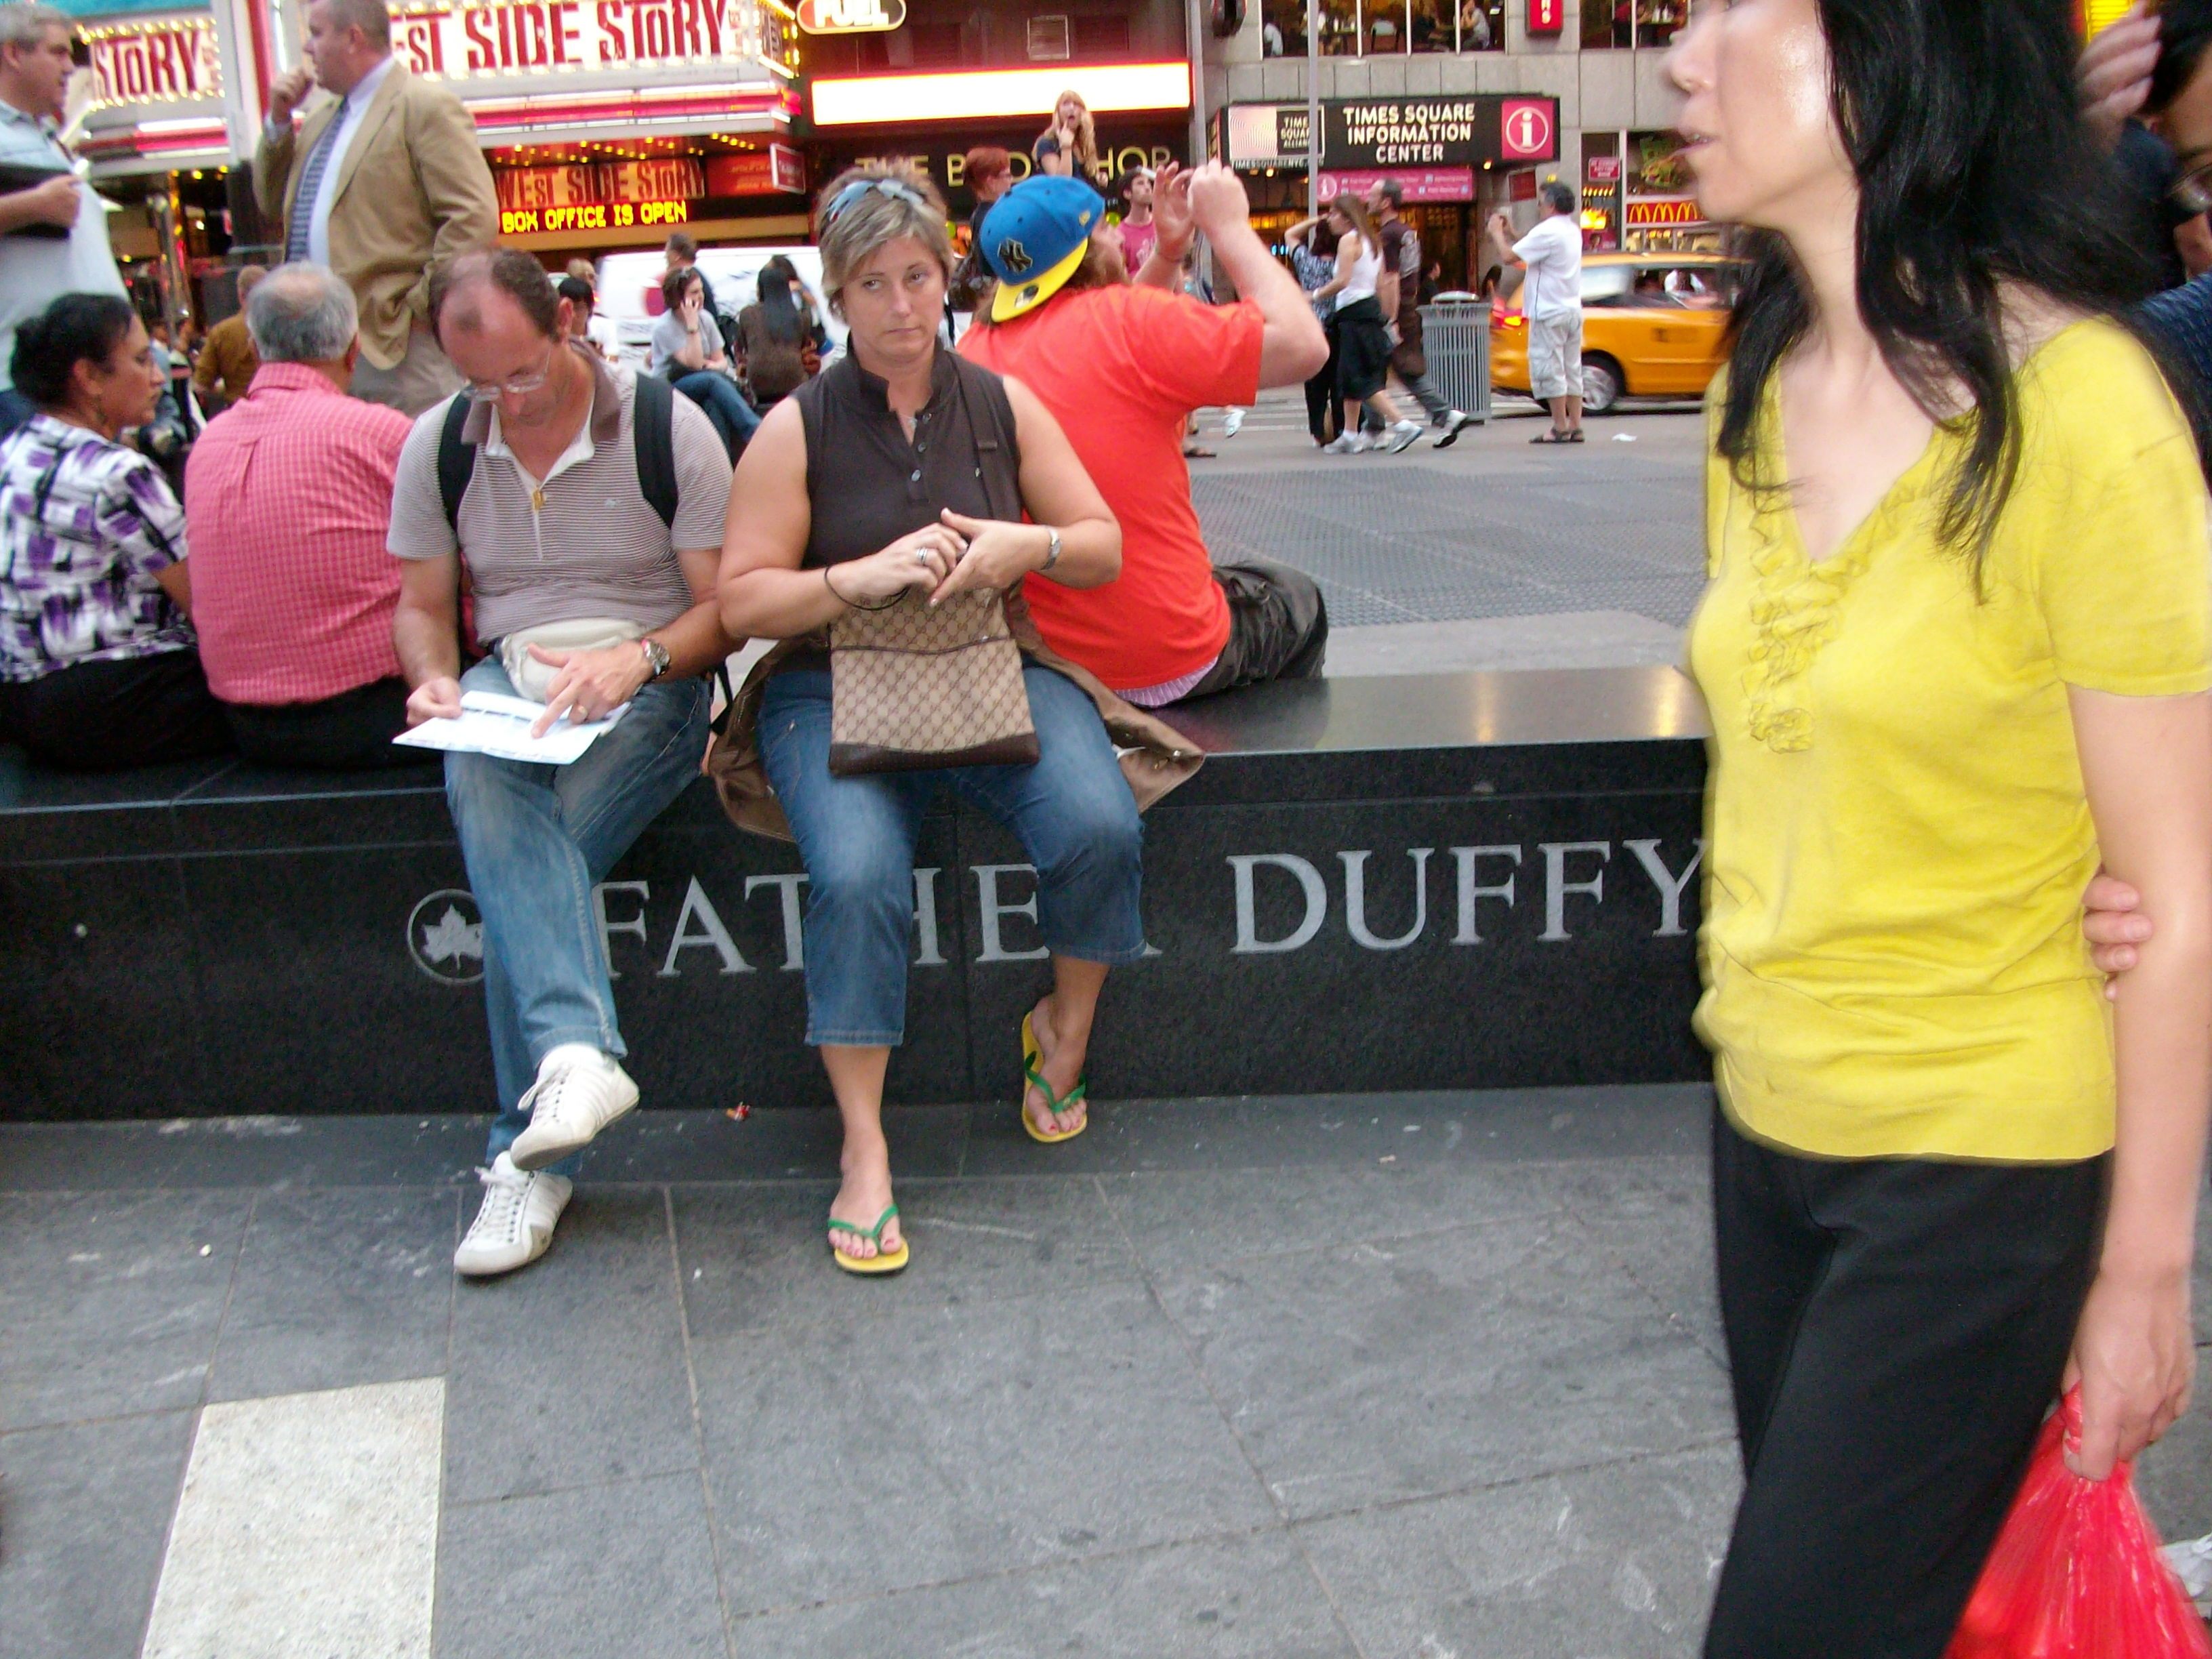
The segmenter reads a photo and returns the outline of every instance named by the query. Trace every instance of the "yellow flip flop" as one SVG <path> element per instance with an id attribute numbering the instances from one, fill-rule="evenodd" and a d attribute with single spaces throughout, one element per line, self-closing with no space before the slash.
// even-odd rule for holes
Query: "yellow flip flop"
<path id="1" fill-rule="evenodd" d="M 879 1253 L 872 1258 L 859 1258 L 830 1246 L 834 1263 L 846 1273 L 866 1276 L 884 1275 L 896 1273 L 908 1267 L 910 1251 L 904 1238 L 896 1251 L 884 1254 L 880 1237 L 886 1224 L 899 1214 L 896 1203 L 887 1206 L 872 1228 L 864 1229 L 855 1224 L 833 1218 L 828 1222 L 828 1231 L 848 1232 L 875 1243 Z"/>
<path id="2" fill-rule="evenodd" d="M 1047 1100 L 1048 1113 L 1058 1116 L 1077 1103 L 1087 1104 L 1087 1069 L 1063 1097 L 1056 1096 L 1041 1072 L 1042 1053 L 1035 1037 L 1031 1015 L 1025 1013 L 1021 1031 L 1025 1084 L 1041 1091 Z M 1074 1129 L 1055 1133 L 1042 1129 L 1026 1107 L 1026 1088 L 1019 1109 L 1022 1123 L 1030 1138 L 1044 1145 L 1057 1144 L 1079 1136 L 1088 1126 L 1088 1115 Z"/>

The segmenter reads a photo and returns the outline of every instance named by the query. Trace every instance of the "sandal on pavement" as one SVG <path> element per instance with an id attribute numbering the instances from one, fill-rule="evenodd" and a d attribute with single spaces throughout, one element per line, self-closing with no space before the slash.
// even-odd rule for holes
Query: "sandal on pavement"
<path id="1" fill-rule="evenodd" d="M 859 1275 L 882 1275 L 897 1273 L 908 1266 L 910 1252 L 904 1238 L 895 1252 L 884 1253 L 881 1235 L 885 1225 L 899 1213 L 894 1203 L 886 1207 L 872 1228 L 866 1228 L 833 1218 L 827 1223 L 829 1231 L 848 1232 L 874 1243 L 879 1254 L 871 1258 L 859 1258 L 830 1246 L 834 1262 L 842 1271 Z"/>
<path id="2" fill-rule="evenodd" d="M 1546 432 L 1540 434 L 1528 441 L 1534 445 L 1556 445 L 1564 444 L 1575 441 L 1568 435 L 1547 428 Z"/>
<path id="3" fill-rule="evenodd" d="M 1087 1104 L 1087 1071 L 1081 1074 L 1065 1097 L 1057 1097 L 1041 1071 L 1042 1053 L 1034 1034 L 1031 1014 L 1025 1014 L 1021 1030 L 1025 1085 L 1041 1091 L 1047 1101 L 1048 1115 L 1060 1115 L 1077 1104 Z M 1041 1127 L 1027 1106 L 1026 1087 L 1019 1109 L 1023 1126 L 1034 1140 L 1051 1146 L 1079 1136 L 1088 1126 L 1087 1110 L 1083 1122 L 1073 1129 L 1054 1133 Z"/>
<path id="4" fill-rule="evenodd" d="M 1586 441 L 1583 430 L 1577 428 L 1567 434 L 1563 441 L 1579 445 Z"/>

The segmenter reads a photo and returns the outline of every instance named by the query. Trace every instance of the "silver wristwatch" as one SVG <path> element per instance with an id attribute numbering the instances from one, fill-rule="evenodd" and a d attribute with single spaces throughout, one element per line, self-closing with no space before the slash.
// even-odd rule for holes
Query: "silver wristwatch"
<path id="1" fill-rule="evenodd" d="M 650 637 L 641 637 L 639 641 L 644 653 L 649 669 L 647 683 L 657 681 L 668 672 L 673 659 L 666 647 L 659 641 Z"/>

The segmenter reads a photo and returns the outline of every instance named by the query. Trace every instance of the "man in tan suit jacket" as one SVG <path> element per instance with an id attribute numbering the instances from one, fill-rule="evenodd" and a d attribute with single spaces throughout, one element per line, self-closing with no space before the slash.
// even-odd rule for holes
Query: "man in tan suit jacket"
<path id="1" fill-rule="evenodd" d="M 351 386 L 355 395 L 416 416 L 459 388 L 459 378 L 438 349 L 427 321 L 430 274 L 462 252 L 493 244 L 499 227 L 495 190 L 470 115 L 450 89 L 412 76 L 390 53 L 389 18 L 382 0 L 313 0 L 307 11 L 306 62 L 278 78 L 254 164 L 257 199 L 286 244 L 286 258 L 327 264 L 350 285 L 358 301 L 361 356 Z M 295 131 L 293 114 L 308 93 L 312 77 L 331 96 L 316 101 Z"/>

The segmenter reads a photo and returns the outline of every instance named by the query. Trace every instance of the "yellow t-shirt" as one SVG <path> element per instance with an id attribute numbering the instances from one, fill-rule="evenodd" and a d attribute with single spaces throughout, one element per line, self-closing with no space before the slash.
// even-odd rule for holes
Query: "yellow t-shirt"
<path id="1" fill-rule="evenodd" d="M 1937 545 L 1935 524 L 1963 439 L 1942 428 L 1887 497 L 1826 561 L 1808 562 L 1784 493 L 1741 489 L 1717 454 L 1708 459 L 1708 588 L 1691 629 L 1690 659 L 1711 713 L 1708 889 L 1701 946 L 1706 988 L 1697 1013 L 1725 1109 L 1747 1133 L 1785 1148 L 1825 1157 L 1923 1156 L 2036 1163 L 2092 1158 L 2112 1146 L 2116 1092 L 2108 1007 L 2080 930 L 2081 893 L 2100 862 L 2070 722 L 2067 687 L 2148 697 L 2212 687 L 2212 560 L 2204 482 L 2185 422 L 2145 352 L 2116 325 L 2083 321 L 2053 337 L 2018 372 L 2021 465 L 1988 554 L 1978 604 L 1967 558 Z M 1787 477 L 1771 386 L 1759 427 L 1759 479 Z"/>

